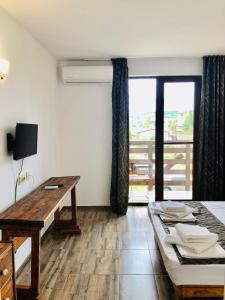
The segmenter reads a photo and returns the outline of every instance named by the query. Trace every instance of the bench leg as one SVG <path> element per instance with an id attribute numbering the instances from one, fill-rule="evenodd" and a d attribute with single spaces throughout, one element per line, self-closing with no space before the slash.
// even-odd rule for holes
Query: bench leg
<path id="1" fill-rule="evenodd" d="M 71 233 L 80 234 L 81 232 L 80 228 L 78 224 L 77 217 L 76 195 L 76 193 L 75 186 L 71 191 L 71 205 L 70 209 L 71 209 L 72 216 L 70 220 L 63 220 L 60 218 L 61 214 L 59 207 L 56 211 L 54 217 L 55 217 L 54 224 L 55 229 L 58 230 L 63 233 Z"/>

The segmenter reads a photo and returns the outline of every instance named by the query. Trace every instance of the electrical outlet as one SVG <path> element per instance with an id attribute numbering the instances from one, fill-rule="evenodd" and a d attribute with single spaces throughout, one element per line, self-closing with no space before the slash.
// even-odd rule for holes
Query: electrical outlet
<path id="1" fill-rule="evenodd" d="M 31 179 L 32 175 L 28 172 L 26 172 L 26 180 L 27 180 Z"/>
<path id="2" fill-rule="evenodd" d="M 18 185 L 20 185 L 24 183 L 24 182 L 28 180 L 32 177 L 30 173 L 27 171 L 23 171 L 18 178 Z"/>

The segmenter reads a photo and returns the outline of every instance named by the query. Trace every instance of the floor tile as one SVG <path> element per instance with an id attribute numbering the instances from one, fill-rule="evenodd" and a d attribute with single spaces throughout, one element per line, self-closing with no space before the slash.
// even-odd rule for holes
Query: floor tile
<path id="1" fill-rule="evenodd" d="M 148 248 L 148 244 L 146 234 L 146 232 L 142 231 L 138 232 L 125 232 L 121 233 L 120 238 L 120 245 L 121 249 L 128 249 L 133 250 L 131 249 L 147 250 Z"/>
<path id="2" fill-rule="evenodd" d="M 67 281 L 67 283 L 64 289 L 53 290 L 50 296 L 49 295 L 49 300 L 73 300 L 71 299 L 78 300 L 101 300 L 105 299 L 110 300 L 119 300 L 119 277 L 114 275 L 70 275 Z"/>
<path id="3" fill-rule="evenodd" d="M 144 300 L 159 300 L 159 299 L 156 287 L 154 276 L 150 275 L 121 275 L 120 278 L 120 300 L 139 300 L 137 299 Z"/>
<path id="4" fill-rule="evenodd" d="M 163 274 L 166 275 L 167 273 L 163 263 L 159 250 L 150 250 L 151 262 L 152 262 L 153 270 L 154 274 L 159 275 L 161 274 L 162 276 Z"/>
<path id="5" fill-rule="evenodd" d="M 152 250 L 158 250 L 158 246 L 155 239 L 154 234 L 150 232 L 147 232 L 146 235 L 147 240 L 149 249 Z"/>
<path id="6" fill-rule="evenodd" d="M 119 264 L 119 274 L 153 274 L 153 270 L 149 251 L 147 250 L 122 250 L 120 251 Z"/>

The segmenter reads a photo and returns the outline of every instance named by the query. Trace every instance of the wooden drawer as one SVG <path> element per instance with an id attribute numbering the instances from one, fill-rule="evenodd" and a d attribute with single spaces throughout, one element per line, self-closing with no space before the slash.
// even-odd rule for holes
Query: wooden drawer
<path id="1" fill-rule="evenodd" d="M 1 297 L 0 299 L 3 300 L 14 300 L 16 299 L 14 295 L 13 278 L 11 277 L 5 285 L 1 291 Z"/>
<path id="2" fill-rule="evenodd" d="M 13 268 L 12 252 L 11 247 L 9 250 L 4 252 L 0 258 L 0 289 L 2 289 L 7 281 L 8 281 L 11 276 L 12 278 Z"/>
<path id="3" fill-rule="evenodd" d="M 0 242 L 0 300 L 16 300 L 15 283 L 14 259 L 13 246 L 12 242 Z"/>

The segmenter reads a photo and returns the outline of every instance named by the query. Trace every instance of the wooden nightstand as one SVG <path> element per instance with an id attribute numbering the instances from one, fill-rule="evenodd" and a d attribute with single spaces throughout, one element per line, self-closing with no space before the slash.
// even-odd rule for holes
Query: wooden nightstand
<path id="1" fill-rule="evenodd" d="M 15 286 L 15 274 L 14 259 L 13 246 L 12 242 L 0 242 L 0 300 L 15 300 L 17 299 L 16 295 Z"/>

